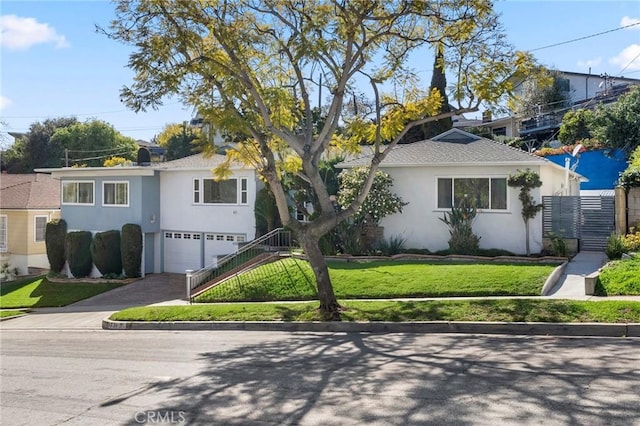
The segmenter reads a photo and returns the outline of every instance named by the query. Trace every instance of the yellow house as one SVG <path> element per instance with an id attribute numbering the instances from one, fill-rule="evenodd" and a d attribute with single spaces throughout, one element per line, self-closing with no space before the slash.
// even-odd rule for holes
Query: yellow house
<path id="1" fill-rule="evenodd" d="M 1 173 L 0 178 L 0 278 L 6 279 L 10 276 L 31 273 L 41 269 L 49 269 L 49 263 L 46 255 L 45 236 L 46 223 L 52 219 L 60 217 L 60 183 L 47 174 L 13 174 Z"/>

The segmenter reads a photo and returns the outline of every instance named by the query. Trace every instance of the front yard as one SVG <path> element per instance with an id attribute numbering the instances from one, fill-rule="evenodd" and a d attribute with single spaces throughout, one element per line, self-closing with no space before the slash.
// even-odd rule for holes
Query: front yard
<path id="1" fill-rule="evenodd" d="M 545 281 L 557 265 L 439 262 L 407 261 L 381 261 L 351 262 L 329 261 L 329 271 L 336 296 L 343 299 L 370 299 L 416 297 L 497 296 L 539 296 Z M 197 297 L 194 302 L 203 303 L 226 301 L 312 300 L 316 297 L 314 276 L 307 261 L 289 258 L 259 267 L 221 284 Z"/>
<path id="2" fill-rule="evenodd" d="M 624 259 L 611 262 L 601 273 L 599 279 L 599 283 L 596 288 L 596 294 L 600 296 L 629 295 L 640 295 L 640 254 L 628 259 Z"/>
<path id="3" fill-rule="evenodd" d="M 89 282 L 54 282 L 50 281 L 44 276 L 24 279 L 12 283 L 4 284 L 0 287 L 0 309 L 15 308 L 58 307 L 64 306 L 96 295 L 120 286 L 123 283 Z"/>

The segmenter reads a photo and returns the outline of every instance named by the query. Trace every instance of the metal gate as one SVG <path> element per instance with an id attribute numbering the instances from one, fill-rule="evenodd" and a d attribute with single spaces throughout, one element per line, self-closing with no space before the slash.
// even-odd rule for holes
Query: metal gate
<path id="1" fill-rule="evenodd" d="M 543 216 L 543 235 L 553 234 L 565 238 L 575 238 L 579 240 L 579 251 L 604 251 L 609 237 L 615 230 L 615 204 L 613 196 L 546 196 L 541 198 L 544 205 Z"/>

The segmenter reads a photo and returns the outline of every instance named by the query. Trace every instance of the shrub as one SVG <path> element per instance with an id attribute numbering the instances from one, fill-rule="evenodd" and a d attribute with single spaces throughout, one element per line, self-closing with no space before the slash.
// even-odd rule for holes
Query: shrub
<path id="1" fill-rule="evenodd" d="M 45 229 L 45 243 L 47 256 L 50 266 L 51 271 L 58 273 L 62 270 L 66 261 L 65 248 L 65 239 L 67 232 L 67 225 L 65 219 L 55 219 L 47 222 Z"/>
<path id="2" fill-rule="evenodd" d="M 386 239 L 380 239 L 374 247 L 374 252 L 379 253 L 386 256 L 390 256 L 398 254 L 403 252 L 404 246 L 406 239 L 400 235 L 396 235 Z"/>
<path id="3" fill-rule="evenodd" d="M 550 251 L 552 256 L 566 257 L 568 254 L 568 248 L 565 240 L 561 237 L 552 233 L 547 235 L 551 243 Z"/>
<path id="4" fill-rule="evenodd" d="M 613 234 L 609 237 L 605 252 L 608 258 L 612 260 L 616 259 L 620 259 L 625 252 L 625 248 L 623 240 L 619 235 Z"/>
<path id="5" fill-rule="evenodd" d="M 136 278 L 141 276 L 142 250 L 142 234 L 141 227 L 136 224 L 126 224 L 122 226 L 121 239 L 121 260 L 125 275 L 129 278 Z"/>
<path id="6" fill-rule="evenodd" d="M 626 252 L 640 252 L 640 230 L 638 230 L 634 233 L 630 233 L 622 237 L 622 241 L 624 248 Z"/>
<path id="7" fill-rule="evenodd" d="M 93 264 L 91 257 L 90 248 L 92 241 L 92 234 L 87 231 L 75 231 L 67 234 L 65 240 L 65 248 L 66 256 L 71 274 L 75 277 L 79 278 L 88 276 L 91 272 Z"/>
<path id="8" fill-rule="evenodd" d="M 118 276 L 122 273 L 121 244 L 120 231 L 116 230 L 97 233 L 94 237 L 90 248 L 93 261 L 97 268 L 103 276 L 108 275 L 114 275 Z"/>
<path id="9" fill-rule="evenodd" d="M 445 213 L 443 218 L 439 219 L 449 226 L 450 239 L 448 240 L 450 254 L 459 254 L 472 255 L 478 252 L 480 237 L 473 233 L 472 226 L 477 214 L 477 209 L 473 207 L 472 202 L 468 197 L 464 197 L 461 201 L 458 207 L 452 207 L 451 212 Z"/>

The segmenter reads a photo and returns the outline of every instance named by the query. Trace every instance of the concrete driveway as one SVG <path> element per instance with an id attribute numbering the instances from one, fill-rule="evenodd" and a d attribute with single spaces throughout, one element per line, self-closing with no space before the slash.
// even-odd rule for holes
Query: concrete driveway
<path id="1" fill-rule="evenodd" d="M 61 308 L 36 308 L 28 315 L 22 317 L 0 322 L 0 329 L 101 329 L 103 320 L 114 312 L 130 307 L 164 303 L 175 304 L 187 303 L 184 299 L 186 292 L 185 276 L 181 274 L 152 274 L 132 283 Z"/>

